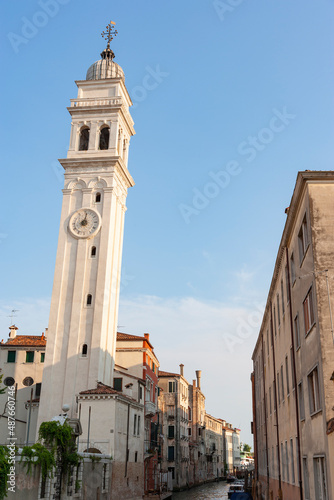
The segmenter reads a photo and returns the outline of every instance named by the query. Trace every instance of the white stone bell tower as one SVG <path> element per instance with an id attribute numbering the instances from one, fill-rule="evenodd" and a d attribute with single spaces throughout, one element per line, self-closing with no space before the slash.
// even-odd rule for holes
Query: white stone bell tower
<path id="1" fill-rule="evenodd" d="M 88 70 L 86 80 L 76 82 L 78 89 L 78 98 L 72 100 L 68 110 L 72 117 L 70 143 L 67 158 L 59 160 L 65 171 L 65 181 L 53 288 L 39 414 L 39 424 L 61 413 L 64 403 L 70 406 L 69 417 L 77 418 L 76 397 L 80 391 L 95 387 L 98 381 L 112 386 L 117 326 L 124 220 L 127 189 L 135 184 L 127 168 L 130 137 L 135 134 L 129 108 L 132 104 L 124 82 L 124 74 L 120 66 L 113 62 L 114 54 L 110 48 L 110 42 L 115 33 L 110 25 L 107 35 L 108 45 L 101 55 L 102 59 L 93 64 Z"/>

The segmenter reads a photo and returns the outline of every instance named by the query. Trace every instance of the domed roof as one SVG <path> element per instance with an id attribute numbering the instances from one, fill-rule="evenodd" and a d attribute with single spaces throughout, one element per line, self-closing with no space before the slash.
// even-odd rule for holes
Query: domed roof
<path id="1" fill-rule="evenodd" d="M 112 78 L 117 78 L 119 77 L 124 79 L 124 73 L 122 69 L 118 64 L 113 62 L 111 59 L 104 58 L 97 61 L 89 67 L 86 76 L 86 80 L 98 80 Z"/>

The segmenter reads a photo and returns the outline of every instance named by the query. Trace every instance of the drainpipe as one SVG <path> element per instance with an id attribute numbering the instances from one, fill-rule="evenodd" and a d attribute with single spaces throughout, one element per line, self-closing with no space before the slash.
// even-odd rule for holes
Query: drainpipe
<path id="1" fill-rule="evenodd" d="M 127 470 L 129 455 L 129 447 L 128 449 L 129 443 L 129 434 L 130 416 L 130 403 L 128 403 L 127 422 L 127 429 L 126 444 L 126 448 L 125 467 L 125 476 L 123 477 L 127 477 Z"/>
<path id="2" fill-rule="evenodd" d="M 292 348 L 293 372 L 292 374 L 294 382 L 295 394 L 296 421 L 297 436 L 298 450 L 298 462 L 299 482 L 300 496 L 300 500 L 303 500 L 303 489 L 302 478 L 301 455 L 300 434 L 299 415 L 298 396 L 298 392 L 296 372 L 295 353 L 295 349 L 293 329 L 293 324 L 292 301 L 292 293 L 290 277 L 289 260 L 289 256 L 288 247 L 286 247 L 286 258 L 287 274 L 289 294 L 290 325 L 291 341 Z"/>
<path id="3" fill-rule="evenodd" d="M 275 354 L 274 331 L 273 324 L 272 305 L 272 301 L 270 304 L 270 324 L 273 354 L 273 368 L 274 372 L 275 390 L 274 392 L 276 412 L 276 426 L 277 444 L 277 448 L 278 452 L 277 453 L 278 465 L 279 487 L 279 498 L 282 498 L 282 487 L 281 476 L 280 453 L 279 431 L 278 418 L 278 409 L 277 386 L 276 371 Z"/>
<path id="4" fill-rule="evenodd" d="M 264 358 L 264 346 L 263 333 L 262 336 L 262 361 L 263 379 L 264 401 L 265 424 L 265 428 L 266 450 L 266 459 L 267 481 L 267 492 L 269 497 L 269 462 L 268 453 L 269 455 L 268 446 L 268 438 L 267 417 L 267 409 L 266 392 L 265 379 Z"/>

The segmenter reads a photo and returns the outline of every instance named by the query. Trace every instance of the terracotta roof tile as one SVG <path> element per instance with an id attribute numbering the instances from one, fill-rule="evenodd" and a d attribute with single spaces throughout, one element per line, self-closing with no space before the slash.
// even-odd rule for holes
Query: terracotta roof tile
<path id="1" fill-rule="evenodd" d="M 91 394 L 120 394 L 120 392 L 116 390 L 111 387 L 100 382 L 97 383 L 97 388 L 83 391 L 80 392 L 80 395 Z"/>
<path id="2" fill-rule="evenodd" d="M 159 369 L 159 377 L 179 377 L 182 375 L 178 374 L 169 372 L 161 371 Z"/>
<path id="3" fill-rule="evenodd" d="M 139 341 L 140 340 L 146 341 L 145 337 L 141 336 L 131 335 L 133 334 L 128 334 L 120 332 L 117 332 L 117 341 L 122 341 L 135 340 Z"/>
<path id="4" fill-rule="evenodd" d="M 7 346 L 17 346 L 38 347 L 46 347 L 46 338 L 43 333 L 41 336 L 19 335 L 12 339 L 10 339 L 5 343 L 0 345 Z"/>

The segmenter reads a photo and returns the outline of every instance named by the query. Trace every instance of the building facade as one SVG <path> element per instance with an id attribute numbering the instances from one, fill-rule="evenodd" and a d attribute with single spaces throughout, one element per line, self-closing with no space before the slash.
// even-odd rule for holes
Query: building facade
<path id="1" fill-rule="evenodd" d="M 0 367 L 2 371 L 3 379 L 3 384 L 8 387 L 15 386 L 15 415 L 16 419 L 15 424 L 15 436 L 17 439 L 17 446 L 35 442 L 37 420 L 42 382 L 43 369 L 45 362 L 46 338 L 44 333 L 40 336 L 17 335 L 18 328 L 13 324 L 10 328 L 9 340 L 0 343 Z M 0 444 L 7 444 L 8 432 L 8 418 L 7 393 L 0 396 Z"/>
<path id="2" fill-rule="evenodd" d="M 252 375 L 253 399 L 253 423 L 255 458 L 257 478 L 257 498 L 289 498 L 309 500 L 330 500 L 334 497 L 334 345 L 332 312 L 334 305 L 333 298 L 334 271 L 333 266 L 334 172 L 305 171 L 299 172 L 290 205 L 279 249 L 261 328 L 253 354 L 254 371 Z"/>
<path id="3" fill-rule="evenodd" d="M 159 458 L 161 427 L 159 422 L 158 407 L 158 372 L 160 364 L 155 354 L 153 346 L 150 341 L 149 333 L 145 333 L 143 337 L 118 332 L 117 336 L 116 353 L 116 363 L 114 373 L 114 387 L 122 391 L 123 381 L 123 373 L 134 375 L 140 378 L 144 384 L 143 391 L 145 403 L 144 414 L 144 489 L 145 493 L 151 493 L 160 489 L 162 480 Z"/>

